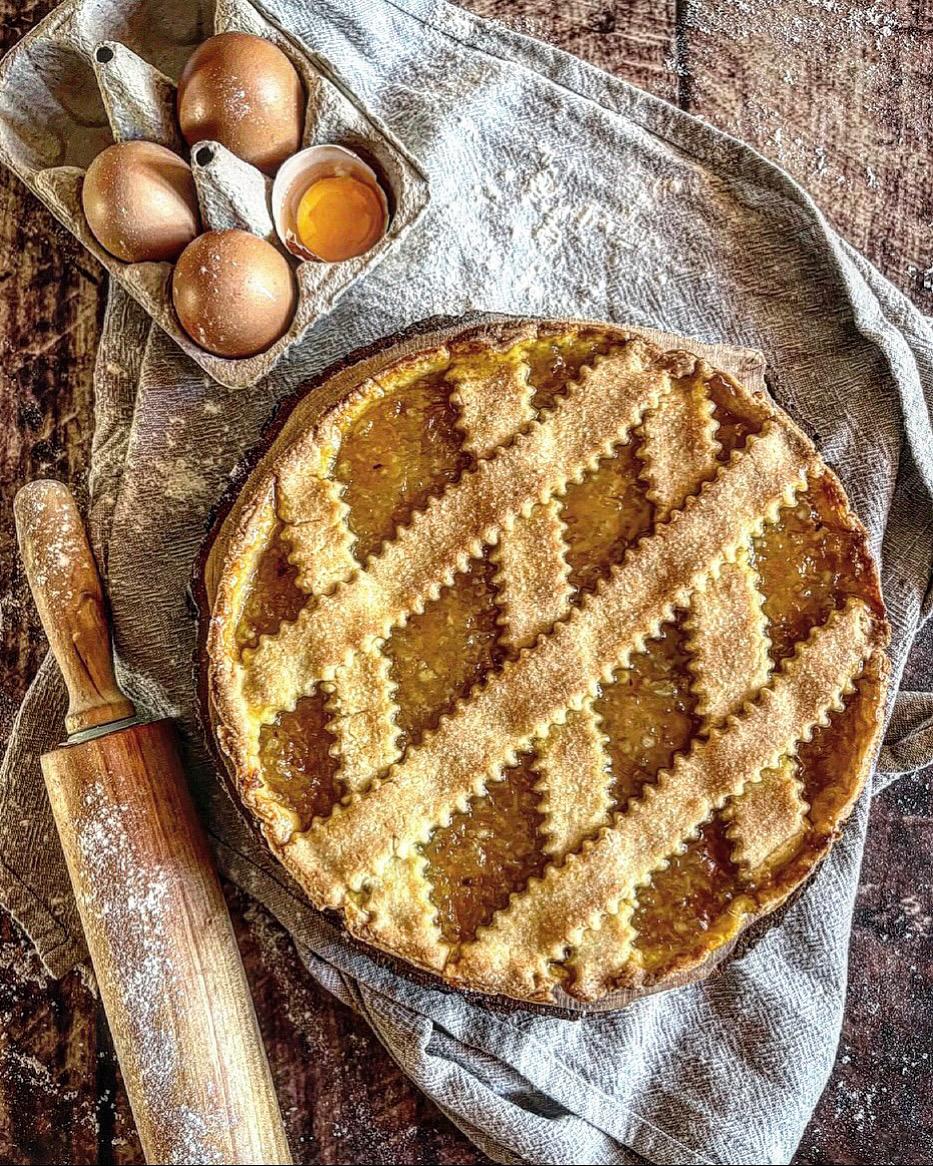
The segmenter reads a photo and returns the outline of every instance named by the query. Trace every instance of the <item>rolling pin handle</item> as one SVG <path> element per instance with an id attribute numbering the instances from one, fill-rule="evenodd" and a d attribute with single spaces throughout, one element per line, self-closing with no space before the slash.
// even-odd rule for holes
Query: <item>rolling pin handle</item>
<path id="1" fill-rule="evenodd" d="M 119 690 L 114 673 L 109 622 L 100 577 L 74 497 L 62 482 L 38 479 L 22 487 L 15 497 L 14 510 L 17 534 L 27 578 L 51 649 L 64 676 L 70 701 L 65 725 L 69 734 L 134 716 L 134 704 Z"/>

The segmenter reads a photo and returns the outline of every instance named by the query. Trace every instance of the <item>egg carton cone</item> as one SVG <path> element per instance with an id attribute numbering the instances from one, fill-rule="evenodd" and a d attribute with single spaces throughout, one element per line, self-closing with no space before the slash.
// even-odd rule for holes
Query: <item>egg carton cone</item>
<path id="1" fill-rule="evenodd" d="M 195 144 L 191 150 L 191 165 L 203 221 L 209 221 L 215 229 L 237 228 L 247 230 L 262 237 L 287 254 L 286 249 L 280 245 L 270 209 L 271 203 L 272 179 L 238 157 L 216 141 L 204 141 Z"/>
<path id="2" fill-rule="evenodd" d="M 186 146 L 179 130 L 175 110 L 177 89 L 171 79 L 118 41 L 103 41 L 94 50 L 92 63 L 106 114 L 115 141 L 141 139 L 155 142 L 184 155 Z"/>
<path id="3" fill-rule="evenodd" d="M 154 4 L 149 0 L 65 0 L 0 61 L 0 157 L 198 365 L 220 383 L 235 389 L 251 386 L 270 373 L 284 353 L 333 308 L 346 289 L 375 266 L 417 222 L 428 202 L 428 181 L 423 171 L 395 135 L 355 96 L 352 88 L 313 47 L 293 38 L 248 0 Z M 124 263 L 104 250 L 91 233 L 82 209 L 81 192 L 86 169 L 97 154 L 115 141 L 147 139 L 170 148 L 191 163 L 204 229 L 243 228 L 280 247 L 271 212 L 271 179 L 217 142 L 205 141 L 188 148 L 179 132 L 175 110 L 177 78 L 197 45 L 215 32 L 248 32 L 275 43 L 295 66 L 303 82 L 307 101 L 302 145 L 338 145 L 357 153 L 376 171 L 388 199 L 391 218 L 385 236 L 364 255 L 337 264 L 292 258 L 298 287 L 297 309 L 287 333 L 266 351 L 240 360 L 216 356 L 197 346 L 182 329 L 171 303 L 171 263 Z"/>

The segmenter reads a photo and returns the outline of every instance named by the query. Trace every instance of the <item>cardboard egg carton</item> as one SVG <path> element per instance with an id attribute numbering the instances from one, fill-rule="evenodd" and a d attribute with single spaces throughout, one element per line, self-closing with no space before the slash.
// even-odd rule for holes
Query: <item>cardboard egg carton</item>
<path id="1" fill-rule="evenodd" d="M 287 349 L 332 307 L 354 281 L 375 266 L 415 223 L 428 202 L 428 179 L 395 135 L 367 110 L 324 59 L 289 36 L 247 0 L 154 4 L 149 0 L 65 0 L 0 62 L 0 157 L 194 361 L 216 380 L 230 387 L 249 387 L 270 372 Z M 341 263 L 295 262 L 299 304 L 287 333 L 265 352 L 241 360 L 214 356 L 195 344 L 180 326 L 171 302 L 171 263 L 123 263 L 104 250 L 91 233 L 81 206 L 81 186 L 90 160 L 114 141 L 145 138 L 169 147 L 191 162 L 204 229 L 243 228 L 279 245 L 270 211 L 271 179 L 215 142 L 200 142 L 189 148 L 180 137 L 175 112 L 175 78 L 196 46 L 214 32 L 245 31 L 271 40 L 287 55 L 302 77 L 307 99 L 303 146 L 337 144 L 360 154 L 378 173 L 388 197 L 391 220 L 385 237 L 364 255 Z"/>

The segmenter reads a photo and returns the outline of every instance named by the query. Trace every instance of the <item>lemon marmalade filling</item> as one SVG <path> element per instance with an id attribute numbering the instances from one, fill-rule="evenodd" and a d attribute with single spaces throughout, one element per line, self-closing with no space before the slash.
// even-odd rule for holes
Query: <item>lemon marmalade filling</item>
<path id="1" fill-rule="evenodd" d="M 632 914 L 635 960 L 660 975 L 708 949 L 709 932 L 724 929 L 731 905 L 740 895 L 753 901 L 798 880 L 808 848 L 819 849 L 839 809 L 863 729 L 874 718 L 881 676 L 871 664 L 840 711 L 799 748 L 795 769 L 806 810 L 803 831 L 782 863 L 758 875 L 736 864 L 725 811 L 717 812 L 639 890 Z M 444 363 L 375 396 L 347 425 L 333 470 L 342 485 L 356 558 L 361 564 L 431 499 L 471 467 Z M 421 845 L 438 927 L 451 946 L 468 940 L 552 861 L 563 859 L 547 850 L 538 757 L 533 748 Z M 773 667 L 850 595 L 870 596 L 872 570 L 862 536 L 846 520 L 846 504 L 833 480 L 820 474 L 745 548 L 760 594 Z M 488 551 L 384 642 L 394 688 L 399 754 L 420 739 L 510 655 L 504 639 L 494 556 Z M 702 732 L 685 614 L 681 613 L 597 691 L 594 707 L 606 747 L 607 825 Z M 572 604 L 579 602 L 657 521 L 640 458 L 641 434 L 639 430 L 579 482 L 571 483 L 559 504 Z M 317 689 L 262 729 L 260 755 L 263 781 L 303 824 L 327 815 L 341 796 L 325 694 Z M 300 591 L 279 530 L 274 531 L 252 580 L 236 635 L 242 649 L 295 617 L 309 599 Z M 583 329 L 520 343 L 538 413 L 551 408 L 594 355 L 609 352 L 619 340 L 597 330 Z M 761 422 L 722 376 L 713 373 L 705 383 L 723 462 L 758 430 Z"/>

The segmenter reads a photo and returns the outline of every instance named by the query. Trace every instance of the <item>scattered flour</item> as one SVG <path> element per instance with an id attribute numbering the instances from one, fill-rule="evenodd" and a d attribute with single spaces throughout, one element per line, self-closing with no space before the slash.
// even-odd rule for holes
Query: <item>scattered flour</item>
<path id="1" fill-rule="evenodd" d="M 93 877 L 87 882 L 107 889 L 106 895 L 85 894 L 79 902 L 84 920 L 97 922 L 122 960 L 123 978 L 110 986 L 117 997 L 130 1037 L 123 1055 L 134 1058 L 132 1068 L 124 1063 L 123 1070 L 146 1082 L 154 1127 L 165 1132 L 165 1154 L 171 1162 L 221 1162 L 211 1138 L 228 1118 L 222 1105 L 207 1113 L 191 1109 L 191 1098 L 181 1095 L 179 1071 L 184 1053 L 168 1023 L 170 1016 L 163 1009 L 164 998 L 181 990 L 168 946 L 164 920 L 180 890 L 172 885 L 171 870 L 152 865 L 142 869 L 133 844 L 135 807 L 115 805 L 98 781 L 88 786 L 75 830 L 80 857 Z M 123 894 L 112 894 L 116 886 Z"/>

